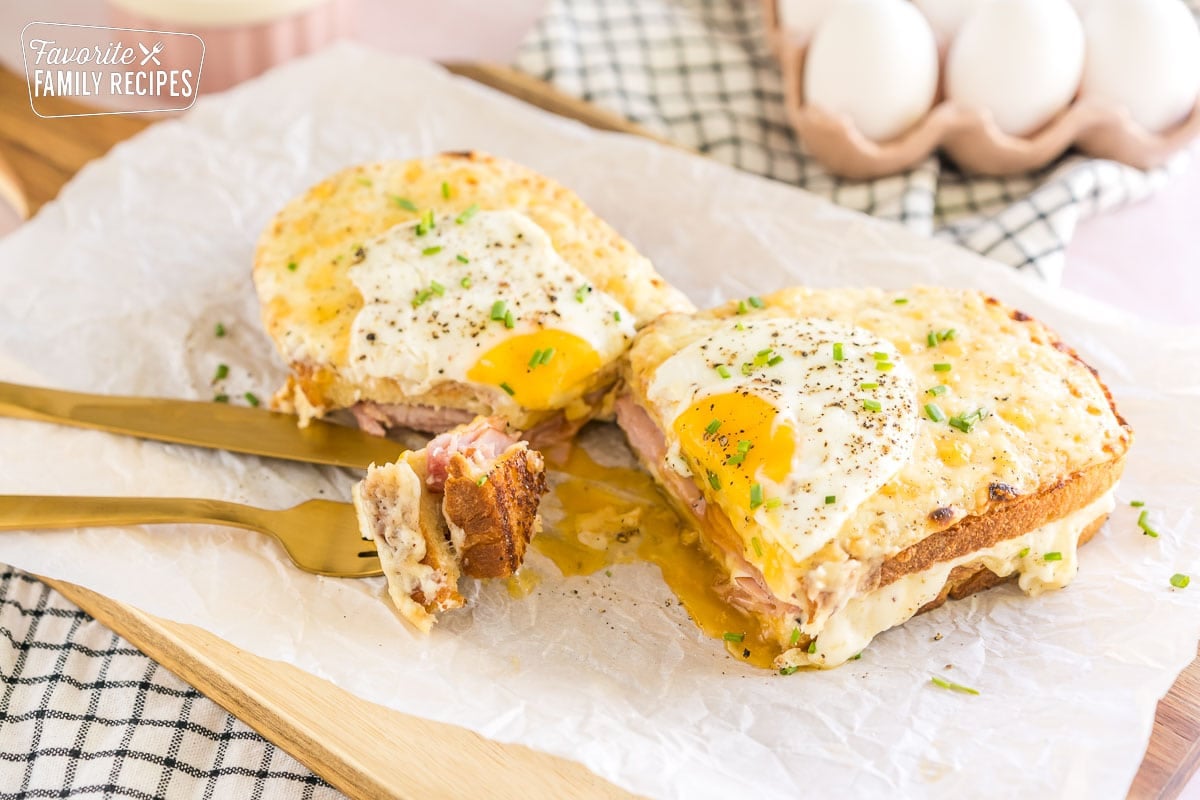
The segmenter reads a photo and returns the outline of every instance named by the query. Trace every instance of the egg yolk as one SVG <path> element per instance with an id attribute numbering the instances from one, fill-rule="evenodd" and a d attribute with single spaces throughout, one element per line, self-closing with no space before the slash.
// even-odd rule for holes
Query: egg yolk
<path id="1" fill-rule="evenodd" d="M 707 397 L 696 402 L 676 419 L 674 426 L 683 453 L 696 472 L 696 480 L 708 496 L 727 509 L 738 509 L 748 516 L 761 505 L 770 505 L 771 497 L 770 489 L 760 483 L 765 478 L 775 484 L 781 484 L 791 472 L 795 445 L 794 429 L 789 424 L 776 424 L 777 409 L 761 398 L 750 394 L 728 393 Z"/>
<path id="2" fill-rule="evenodd" d="M 602 365 L 600 354 L 585 340 L 575 334 L 553 329 L 545 329 L 527 334 L 512 336 L 484 353 L 467 373 L 467 379 L 477 383 L 500 387 L 525 409 L 546 410 L 560 408 L 581 395 Z"/>

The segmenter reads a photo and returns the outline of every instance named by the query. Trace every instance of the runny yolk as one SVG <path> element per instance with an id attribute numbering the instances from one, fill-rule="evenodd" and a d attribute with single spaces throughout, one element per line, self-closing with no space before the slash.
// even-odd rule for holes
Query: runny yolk
<path id="1" fill-rule="evenodd" d="M 548 525 L 531 543 L 538 551 L 552 560 L 564 575 L 589 575 L 619 563 L 645 561 L 658 565 L 664 579 L 694 621 L 708 636 L 721 640 L 734 658 L 767 669 L 782 649 L 751 615 L 726 601 L 719 588 L 729 577 L 701 547 L 697 535 L 673 510 L 648 473 L 633 467 L 602 465 L 590 457 L 583 446 L 572 446 L 565 458 L 553 452 L 547 452 L 552 491 L 543 511 Z"/>
<path id="2" fill-rule="evenodd" d="M 524 408 L 535 410 L 559 409 L 583 393 L 588 383 L 601 368 L 601 356 L 586 340 L 574 334 L 554 329 L 544 329 L 532 333 L 512 336 L 485 352 L 467 373 L 467 378 L 475 383 L 504 388 Z"/>
<path id="3" fill-rule="evenodd" d="M 795 446 L 794 428 L 786 423 L 776 424 L 777 408 L 754 394 L 726 393 L 704 398 L 696 402 L 676 419 L 674 427 L 683 454 L 696 471 L 696 483 L 723 508 L 740 512 L 739 516 L 750 516 L 757 506 L 768 503 L 772 497 L 770 486 L 763 486 L 756 502 L 752 502 L 752 487 L 766 479 L 775 484 L 783 483 L 791 471 Z"/>

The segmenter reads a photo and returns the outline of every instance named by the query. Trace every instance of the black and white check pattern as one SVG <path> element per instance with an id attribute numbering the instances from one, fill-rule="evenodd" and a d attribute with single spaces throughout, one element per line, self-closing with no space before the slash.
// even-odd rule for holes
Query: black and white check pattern
<path id="1" fill-rule="evenodd" d="M 313 773 L 35 578 L 16 569 L 0 567 L 0 800 L 23 798 L 201 798 L 211 800 L 230 798 L 289 798 L 323 800 L 344 797 Z"/>
<path id="2" fill-rule="evenodd" d="M 1146 197 L 1183 166 L 1186 156 L 1161 169 L 1145 172 L 1113 162 L 1069 155 L 1037 173 L 1008 178 L 969 177 L 936 156 L 905 173 L 873 181 L 848 181 L 830 175 L 808 156 L 784 117 L 780 71 L 767 46 L 758 0 L 551 0 L 545 14 L 519 51 L 517 67 L 565 91 L 615 111 L 658 134 L 736 167 L 801 186 L 844 206 L 901 223 L 920 233 L 945 237 L 992 258 L 1032 272 L 1055 284 L 1061 280 L 1065 249 L 1080 220 Z M 1188 0 L 1194 11 L 1200 9 L 1200 0 Z"/>

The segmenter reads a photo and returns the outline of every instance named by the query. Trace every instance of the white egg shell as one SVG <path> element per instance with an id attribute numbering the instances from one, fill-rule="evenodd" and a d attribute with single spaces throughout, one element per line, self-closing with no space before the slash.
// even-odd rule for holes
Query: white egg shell
<path id="1" fill-rule="evenodd" d="M 815 32 L 805 60 L 804 81 L 805 102 L 828 111 L 848 116 L 863 135 L 872 140 L 885 141 L 904 133 L 928 112 L 936 95 L 938 68 L 937 48 L 932 31 L 918 10 L 905 0 L 842 0 L 831 9 Z"/>
<path id="2" fill-rule="evenodd" d="M 1092 0 L 1084 20 L 1087 51 L 1081 93 L 1083 97 L 1124 107 L 1136 123 L 1152 132 L 1166 131 L 1183 121 L 1194 107 L 1200 94 L 1200 28 L 1182 0 Z"/>
<path id="3" fill-rule="evenodd" d="M 808 42 L 811 36 L 828 11 L 841 0 L 777 0 L 778 17 L 780 25 L 790 40 L 803 44 Z"/>
<path id="4" fill-rule="evenodd" d="M 964 107 L 988 111 L 999 128 L 1010 135 L 1023 136 L 1038 130 L 1071 102 L 1079 86 L 1084 60 L 1084 34 L 1079 18 L 1067 0 L 993 0 L 982 6 L 964 23 L 950 47 L 946 64 L 946 91 L 948 99 Z"/>
<path id="5" fill-rule="evenodd" d="M 931 25 L 940 46 L 945 46 L 951 41 L 967 18 L 976 10 L 989 0 L 913 0 Z"/>

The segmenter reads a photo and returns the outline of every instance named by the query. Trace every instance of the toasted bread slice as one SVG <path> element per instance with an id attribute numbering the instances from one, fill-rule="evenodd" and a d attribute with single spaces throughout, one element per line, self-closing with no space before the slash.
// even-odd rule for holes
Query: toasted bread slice
<path id="1" fill-rule="evenodd" d="M 1046 327 L 992 298 L 970 291 L 918 288 L 905 291 L 791 289 L 693 315 L 668 314 L 642 331 L 631 350 L 626 379 L 628 394 L 617 401 L 618 420 L 643 462 L 697 525 L 710 552 L 729 572 L 728 600 L 752 612 L 781 650 L 778 666 L 833 666 L 856 654 L 871 637 L 927 607 L 1019 574 L 1022 589 L 1032 593 L 1066 584 L 1075 573 L 1074 549 L 1112 509 L 1111 491 L 1120 475 L 1132 435 L 1097 375 Z M 738 348 L 757 341 L 769 345 L 739 356 Z"/>
<path id="2" fill-rule="evenodd" d="M 352 489 L 363 537 L 376 542 L 392 600 L 401 614 L 419 630 L 428 632 L 440 612 L 463 606 L 464 600 L 458 589 L 459 577 L 498 578 L 514 574 L 522 564 L 529 541 L 540 530 L 539 501 L 547 489 L 542 455 L 505 433 L 501 420 L 480 418 L 436 438 L 424 449 L 407 453 L 397 463 L 370 467 L 366 478 Z"/>
<path id="3" fill-rule="evenodd" d="M 364 428 L 378 434 L 395 425 L 440 433 L 477 415 L 500 415 L 516 429 L 564 439 L 590 418 L 609 410 L 620 359 L 635 329 L 666 310 L 691 310 L 689 301 L 657 275 L 652 265 L 569 190 L 523 166 L 474 151 L 407 161 L 387 161 L 348 167 L 288 203 L 268 224 L 258 244 L 253 270 L 265 327 L 293 372 L 287 384 L 275 397 L 276 407 L 297 413 L 302 423 L 336 409 L 352 409 Z M 474 350 L 483 339 L 500 344 L 507 338 L 524 340 L 497 354 Z M 494 300 L 507 304 L 493 320 L 488 317 Z M 539 363 L 533 355 L 554 354 Z"/>

